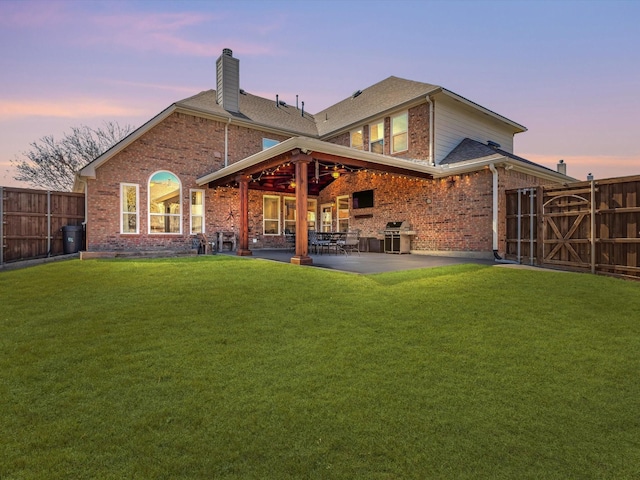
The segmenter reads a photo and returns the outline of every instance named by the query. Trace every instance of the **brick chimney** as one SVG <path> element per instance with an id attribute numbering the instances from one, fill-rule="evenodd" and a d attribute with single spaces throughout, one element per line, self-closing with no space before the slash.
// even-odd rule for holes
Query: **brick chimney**
<path id="1" fill-rule="evenodd" d="M 227 112 L 239 113 L 239 59 L 233 58 L 232 49 L 224 48 L 221 55 L 216 62 L 216 87 L 217 103 L 221 105 Z"/>

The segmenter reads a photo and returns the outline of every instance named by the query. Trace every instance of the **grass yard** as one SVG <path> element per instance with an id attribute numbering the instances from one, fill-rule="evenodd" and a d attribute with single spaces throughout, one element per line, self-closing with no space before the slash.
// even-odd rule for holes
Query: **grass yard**
<path id="1" fill-rule="evenodd" d="M 175 479 L 179 478 L 228 479 L 640 479 L 640 283 L 587 275 L 520 270 L 469 265 L 362 276 L 243 258 L 203 257 L 151 260 L 68 261 L 0 273 L 0 479 Z"/>

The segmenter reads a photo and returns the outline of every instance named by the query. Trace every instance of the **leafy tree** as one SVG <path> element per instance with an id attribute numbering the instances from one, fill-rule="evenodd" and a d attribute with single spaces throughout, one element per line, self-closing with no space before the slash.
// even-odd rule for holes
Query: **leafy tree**
<path id="1" fill-rule="evenodd" d="M 106 122 L 102 128 L 92 128 L 85 126 L 73 127 L 70 133 L 65 134 L 62 140 L 55 140 L 52 135 L 44 137 L 30 144 L 31 150 L 22 153 L 22 157 L 11 161 L 18 173 L 14 176 L 15 180 L 27 182 L 34 187 L 60 191 L 70 191 L 73 187 L 76 172 L 110 148 L 133 131 L 133 127 L 129 125 L 122 127 L 117 122 Z"/>

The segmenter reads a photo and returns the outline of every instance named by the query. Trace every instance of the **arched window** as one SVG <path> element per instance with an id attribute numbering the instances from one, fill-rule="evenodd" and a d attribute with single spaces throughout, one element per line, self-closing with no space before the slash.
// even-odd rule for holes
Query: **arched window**
<path id="1" fill-rule="evenodd" d="M 163 234 L 167 233 L 176 234 L 180 234 L 182 225 L 181 216 L 181 184 L 177 176 L 170 172 L 164 171 L 160 171 L 153 174 L 149 181 L 149 233 L 154 234 Z"/>

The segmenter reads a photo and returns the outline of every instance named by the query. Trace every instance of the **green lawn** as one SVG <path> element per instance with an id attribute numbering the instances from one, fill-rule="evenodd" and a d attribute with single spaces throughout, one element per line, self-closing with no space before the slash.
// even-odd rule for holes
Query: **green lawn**
<path id="1" fill-rule="evenodd" d="M 243 258 L 212 256 L 192 258 L 151 260 L 69 261 L 0 273 L 0 479 L 163 479 L 187 478 L 220 479 L 494 479 L 640 479 L 640 284 L 596 276 L 469 265 L 362 276 Z"/>

